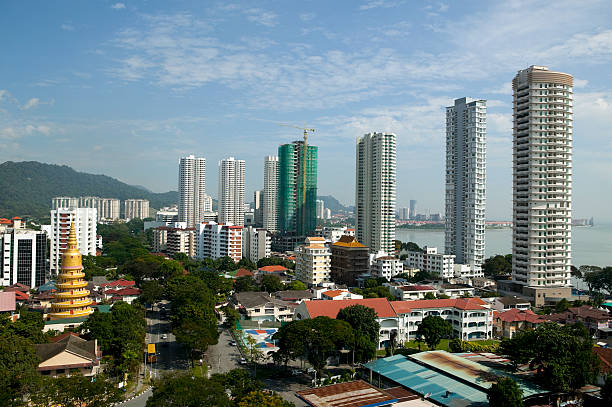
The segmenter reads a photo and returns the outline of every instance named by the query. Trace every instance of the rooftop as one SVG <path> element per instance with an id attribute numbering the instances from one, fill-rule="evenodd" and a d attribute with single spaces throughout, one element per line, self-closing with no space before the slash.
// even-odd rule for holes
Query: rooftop
<path id="1" fill-rule="evenodd" d="M 239 293 L 235 293 L 234 296 L 235 302 L 239 305 L 245 308 L 253 308 L 259 306 L 263 306 L 268 303 L 272 303 L 276 305 L 282 305 L 287 306 L 291 305 L 287 302 L 271 297 L 266 293 L 262 292 L 241 292 Z"/>
<path id="2" fill-rule="evenodd" d="M 600 370 L 602 373 L 609 374 L 612 370 L 612 349 L 608 348 L 594 347 L 593 352 L 599 357 L 600 363 Z"/>
<path id="3" fill-rule="evenodd" d="M 403 285 L 398 287 L 403 291 L 437 291 L 435 287 L 424 285 Z"/>
<path id="4" fill-rule="evenodd" d="M 8 312 L 16 310 L 16 299 L 15 292 L 10 291 L 8 292 L 4 291 L 0 291 L 0 312 Z"/>
<path id="5" fill-rule="evenodd" d="M 267 266 L 261 267 L 258 269 L 259 271 L 268 272 L 281 272 L 288 271 L 288 268 L 285 267 L 280 265 L 269 265 L 271 266 Z"/>
<path id="6" fill-rule="evenodd" d="M 443 308 L 455 308 L 463 310 L 481 310 L 485 308 L 486 303 L 479 298 L 475 297 L 476 298 L 440 299 L 425 300 L 403 301 L 392 301 L 391 304 L 395 311 L 399 314 L 407 313 L 414 309 Z"/>
<path id="7" fill-rule="evenodd" d="M 332 245 L 332 246 L 341 247 L 350 247 L 363 248 L 367 248 L 367 246 L 360 243 L 357 240 L 354 236 L 347 235 L 343 235 L 337 242 Z"/>
<path id="8" fill-rule="evenodd" d="M 496 318 L 498 318 L 504 322 L 518 322 L 523 321 L 533 323 L 543 323 L 547 320 L 534 313 L 530 310 L 522 310 L 515 308 L 508 310 L 497 314 Z"/>
<path id="9" fill-rule="evenodd" d="M 357 299 L 335 300 L 329 300 L 309 301 L 304 303 L 311 318 L 315 318 L 321 316 L 326 316 L 331 318 L 335 318 L 340 310 L 349 306 L 358 305 L 362 305 L 374 309 L 379 318 L 396 317 L 396 314 L 388 300 L 385 298 L 373 298 L 369 299 Z"/>
<path id="10" fill-rule="evenodd" d="M 384 390 L 379 389 L 362 380 L 336 384 L 322 387 L 304 390 L 296 392 L 298 396 L 309 404 L 314 407 L 353 407 L 382 406 L 399 401 L 397 397 Z"/>
<path id="11" fill-rule="evenodd" d="M 505 305 L 513 305 L 526 304 L 530 304 L 529 300 L 511 296 L 506 296 L 498 298 L 498 301 Z"/>
<path id="12" fill-rule="evenodd" d="M 55 342 L 35 345 L 36 352 L 42 363 L 65 351 L 72 353 L 89 360 L 92 362 L 97 362 L 97 356 L 96 341 L 94 340 L 87 341 L 75 335 L 66 335 Z M 56 366 L 47 366 L 42 369 L 48 369 L 53 370 Z"/>

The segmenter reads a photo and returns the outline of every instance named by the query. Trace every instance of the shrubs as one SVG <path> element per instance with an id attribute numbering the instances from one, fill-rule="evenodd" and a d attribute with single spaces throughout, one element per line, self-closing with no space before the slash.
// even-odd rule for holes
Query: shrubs
<path id="1" fill-rule="evenodd" d="M 465 352 L 483 352 L 496 353 L 499 348 L 499 343 L 494 343 L 492 344 L 487 342 L 483 343 L 479 342 L 472 342 L 464 341 L 457 338 L 453 338 L 449 343 L 449 350 L 454 353 Z"/>

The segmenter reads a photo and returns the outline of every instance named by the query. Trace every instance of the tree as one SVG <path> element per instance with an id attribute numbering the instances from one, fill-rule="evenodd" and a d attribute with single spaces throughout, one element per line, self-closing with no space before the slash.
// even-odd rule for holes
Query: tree
<path id="1" fill-rule="evenodd" d="M 285 289 L 288 290 L 306 290 L 307 288 L 307 286 L 302 282 L 298 280 L 294 280 L 287 284 L 286 283 Z"/>
<path id="2" fill-rule="evenodd" d="M 257 265 L 255 263 L 248 259 L 244 257 L 238 262 L 238 267 L 240 268 L 244 268 L 248 270 L 253 270 L 257 269 Z"/>
<path id="3" fill-rule="evenodd" d="M 432 351 L 440 343 L 441 339 L 449 337 L 452 333 L 452 326 L 445 320 L 438 316 L 431 316 L 431 315 L 424 318 L 418 328 L 416 333 L 417 341 L 424 341 Z"/>
<path id="4" fill-rule="evenodd" d="M 279 277 L 275 275 L 264 275 L 261 280 L 260 286 L 261 290 L 266 292 L 271 293 L 283 290 L 284 286 Z"/>
<path id="5" fill-rule="evenodd" d="M 235 292 L 257 291 L 257 287 L 254 279 L 250 276 L 245 276 L 237 278 L 234 284 L 234 288 Z"/>
<path id="6" fill-rule="evenodd" d="M 534 330 L 521 331 L 512 339 L 503 341 L 500 348 L 503 354 L 509 358 L 515 367 L 523 363 L 529 363 L 531 368 L 537 370 L 536 377 L 543 386 L 549 389 L 563 392 L 577 389 L 594 380 L 599 370 L 598 358 L 592 351 L 592 340 L 588 332 L 582 324 L 560 326 L 554 323 L 542 323 Z"/>
<path id="7" fill-rule="evenodd" d="M 80 407 L 84 406 L 93 407 L 105 407 L 121 400 L 121 391 L 112 383 L 106 380 L 103 375 L 98 375 L 93 382 L 91 377 L 85 377 L 79 374 L 74 374 L 69 377 L 62 376 L 57 378 L 44 377 L 39 391 L 32 398 L 32 405 L 39 407 L 55 405 L 60 405 L 64 407 Z"/>
<path id="8" fill-rule="evenodd" d="M 146 407 L 163 407 L 172 406 L 195 407 L 229 407 L 234 405 L 226 394 L 224 386 L 219 382 L 200 377 L 193 377 L 183 374 L 175 374 L 164 378 L 153 383 L 153 393 L 146 402 Z"/>
<path id="9" fill-rule="evenodd" d="M 410 281 L 414 283 L 416 283 L 434 278 L 434 276 L 426 271 L 420 270 L 416 273 L 415 273 L 413 277 L 411 277 Z"/>
<path id="10" fill-rule="evenodd" d="M 565 311 L 569 308 L 571 304 L 570 303 L 567 299 L 564 298 L 555 304 L 555 311 L 557 312 L 561 312 Z"/>
<path id="11" fill-rule="evenodd" d="M 216 269 L 221 272 L 227 272 L 236 270 L 240 267 L 239 266 L 231 257 L 227 256 L 223 256 L 216 260 Z"/>
<path id="12" fill-rule="evenodd" d="M 485 259 L 483 266 L 483 271 L 485 276 L 492 277 L 498 276 L 507 275 L 511 274 L 512 264 L 511 259 L 511 255 L 496 255 Z"/>
<path id="13" fill-rule="evenodd" d="M 489 401 L 489 405 L 492 407 L 523 407 L 523 392 L 514 380 L 508 377 L 500 377 L 490 388 L 487 393 L 487 397 Z"/>
<path id="14" fill-rule="evenodd" d="M 357 361 L 365 361 L 370 359 L 375 356 L 377 347 L 380 327 L 375 310 L 371 308 L 360 305 L 354 305 L 341 309 L 338 313 L 336 319 L 347 322 L 353 329 L 354 339 L 352 346 L 355 357 Z"/>
<path id="15" fill-rule="evenodd" d="M 10 332 L 3 332 L 0 335 L 0 405 L 7 406 L 15 406 L 22 405 L 22 397 L 33 391 L 38 375 L 36 370 L 40 361 L 37 355 L 32 341 Z"/>
<path id="16" fill-rule="evenodd" d="M 428 300 L 432 300 L 436 298 L 434 294 L 430 292 L 429 292 L 425 294 L 424 299 Z"/>
<path id="17" fill-rule="evenodd" d="M 283 399 L 279 396 L 273 393 L 269 393 L 260 391 L 254 391 L 245 396 L 238 404 L 238 407 L 295 407 L 294 404 Z"/>
<path id="18" fill-rule="evenodd" d="M 254 380 L 250 375 L 247 370 L 241 369 L 233 369 L 228 372 L 223 374 L 212 374 L 210 381 L 217 382 L 222 385 L 225 389 L 229 390 L 234 401 L 234 403 L 238 403 L 248 394 L 252 392 L 262 390 L 263 388 L 263 383 L 258 380 Z"/>
<path id="19" fill-rule="evenodd" d="M 240 318 L 240 314 L 232 307 L 228 305 L 221 308 L 221 310 L 225 316 L 225 322 L 228 326 L 233 327 L 235 327 L 236 323 Z"/>
<path id="20" fill-rule="evenodd" d="M 25 309 L 21 309 L 19 312 L 19 319 L 10 326 L 11 331 L 20 336 L 29 339 L 34 343 L 48 342 L 42 332 L 44 327 L 44 323 L 41 312 L 29 311 Z"/>
<path id="21" fill-rule="evenodd" d="M 156 280 L 146 281 L 142 284 L 142 289 L 141 293 L 140 300 L 143 304 L 152 304 L 162 299 L 163 295 L 163 291 L 164 289 L 160 282 Z"/>
<path id="22" fill-rule="evenodd" d="M 114 338 L 114 330 L 113 317 L 111 313 L 102 313 L 96 310 L 79 328 L 79 332 L 87 332 L 87 336 L 97 340 L 101 350 L 104 353 L 108 353 L 111 351 Z"/>

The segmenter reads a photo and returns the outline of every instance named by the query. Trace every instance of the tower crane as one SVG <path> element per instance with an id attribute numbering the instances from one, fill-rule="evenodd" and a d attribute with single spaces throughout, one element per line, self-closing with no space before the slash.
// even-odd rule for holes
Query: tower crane
<path id="1" fill-rule="evenodd" d="M 316 129 L 306 127 L 306 125 L 302 126 L 298 126 L 290 124 L 278 123 L 279 126 L 289 127 L 298 129 L 303 130 L 303 135 L 304 139 L 303 142 L 302 165 L 302 194 L 301 201 L 302 214 L 301 219 L 302 233 L 306 232 L 305 231 L 305 217 L 306 191 L 306 172 L 307 164 L 306 166 L 307 150 L 308 145 L 307 143 L 308 133 L 314 133 Z"/>

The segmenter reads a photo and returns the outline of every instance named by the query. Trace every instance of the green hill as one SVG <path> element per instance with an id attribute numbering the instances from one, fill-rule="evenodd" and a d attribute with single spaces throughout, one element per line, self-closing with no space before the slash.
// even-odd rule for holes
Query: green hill
<path id="1" fill-rule="evenodd" d="M 326 196 L 317 196 L 317 199 L 324 201 L 325 208 L 329 208 L 330 209 L 332 213 L 345 212 L 350 212 L 352 211 L 350 207 L 346 207 L 341 203 L 334 197 L 330 195 Z"/>
<path id="2" fill-rule="evenodd" d="M 176 190 L 164 193 L 153 193 L 139 186 L 131 186 L 111 177 L 78 172 L 67 166 L 47 164 L 33 161 L 25 162 L 14 162 L 8 161 L 0 164 L 0 217 L 24 216 L 43 217 L 48 217 L 52 198 L 58 196 L 94 196 L 124 200 L 132 198 L 146 199 L 150 201 L 150 206 L 154 208 L 160 208 L 177 202 L 178 196 Z"/>

